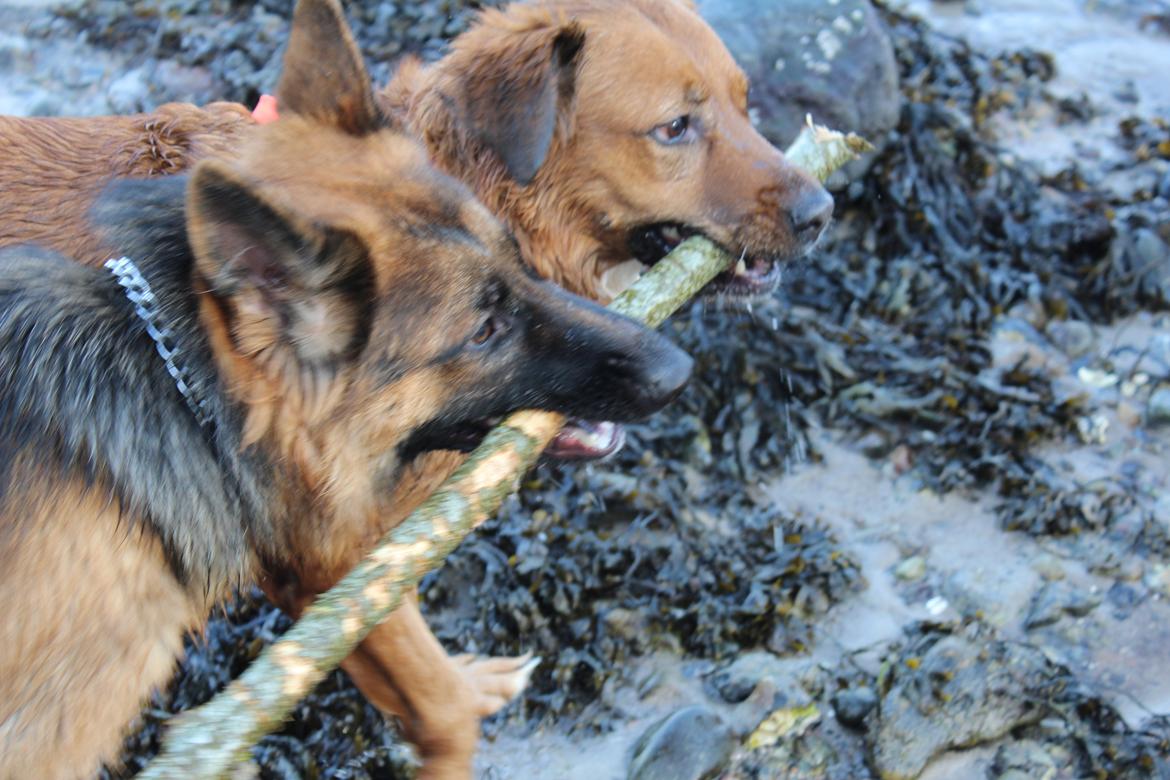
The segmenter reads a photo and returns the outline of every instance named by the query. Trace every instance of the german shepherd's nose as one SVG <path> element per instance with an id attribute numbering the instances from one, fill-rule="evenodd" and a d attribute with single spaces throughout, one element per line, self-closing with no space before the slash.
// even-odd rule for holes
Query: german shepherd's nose
<path id="1" fill-rule="evenodd" d="M 634 324 L 641 332 L 631 353 L 610 357 L 606 365 L 612 372 L 611 376 L 615 393 L 627 399 L 627 411 L 631 419 L 651 414 L 673 400 L 685 387 L 693 368 L 693 359 L 662 336 L 618 315 L 610 314 L 616 320 L 615 327 L 623 330 L 627 324 Z"/>
<path id="2" fill-rule="evenodd" d="M 535 282 L 531 294 L 534 314 L 544 325 L 539 331 L 545 357 L 543 364 L 552 383 L 549 400 L 570 415 L 616 422 L 633 422 L 654 413 L 679 394 L 689 379 L 693 366 L 691 357 L 658 333 L 633 320 L 610 311 L 546 282 Z"/>

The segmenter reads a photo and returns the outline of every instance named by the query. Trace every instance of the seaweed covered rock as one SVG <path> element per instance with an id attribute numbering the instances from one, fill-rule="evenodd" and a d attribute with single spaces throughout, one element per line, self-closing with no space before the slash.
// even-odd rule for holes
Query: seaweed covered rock
<path id="1" fill-rule="evenodd" d="M 883 780 L 899 780 L 917 777 L 932 759 L 946 750 L 969 747 L 1001 737 L 1017 727 L 1039 721 L 1044 711 L 1036 700 L 1043 700 L 1055 677 L 1044 654 L 1036 648 L 1002 641 L 980 642 L 978 637 L 932 636 L 911 645 L 890 667 L 887 690 L 881 700 L 877 726 L 873 733 L 873 761 Z"/>
<path id="2" fill-rule="evenodd" d="M 1059 767 L 1061 777 L 1098 777 L 1125 780 L 1165 777 L 1170 770 L 1170 722 L 1165 716 L 1154 716 L 1136 729 L 1125 722 L 1115 709 L 1079 682 L 1068 668 L 1053 662 L 1035 645 L 1004 640 L 985 624 L 973 622 L 954 630 L 922 625 L 909 629 L 907 643 L 887 660 L 876 683 L 884 691 L 869 738 L 872 763 L 882 780 L 917 777 L 932 759 L 946 751 L 988 743 L 1010 734 L 1016 741 L 1003 741 L 993 763 L 991 777 L 1014 779 L 1045 775 L 1049 767 Z"/>
<path id="3" fill-rule="evenodd" d="M 869 0 L 801 0 L 779 3 L 769 0 L 699 0 L 700 12 L 719 34 L 751 80 L 750 109 L 760 131 L 782 149 L 794 140 L 809 113 L 817 123 L 860 134 L 880 146 L 888 132 L 897 124 L 902 100 L 895 58 L 887 30 Z M 864 170 L 864 165 L 851 164 L 838 179 L 848 181 Z"/>

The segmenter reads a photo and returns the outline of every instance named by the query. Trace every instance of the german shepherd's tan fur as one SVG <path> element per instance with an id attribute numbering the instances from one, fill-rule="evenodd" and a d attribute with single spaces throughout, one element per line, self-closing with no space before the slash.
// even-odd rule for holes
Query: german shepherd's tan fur
<path id="1" fill-rule="evenodd" d="M 287 115 L 249 135 L 233 163 L 203 162 L 189 176 L 117 183 L 101 198 L 97 214 L 109 245 L 134 261 L 150 284 L 212 423 L 202 427 L 189 410 L 125 294 L 111 274 L 48 251 L 21 247 L 0 255 L 0 594 L 7 616 L 0 626 L 0 778 L 86 778 L 116 753 L 122 734 L 149 692 L 172 673 L 184 631 L 200 627 L 211 605 L 242 583 L 277 576 L 303 598 L 333 583 L 429 489 L 435 464 L 474 444 L 493 418 L 531 406 L 594 418 L 637 419 L 662 405 L 683 386 L 691 361 L 655 334 L 524 273 L 514 240 L 465 187 L 431 168 L 421 147 L 384 124 L 336 0 L 300 0 L 278 93 Z M 424 778 L 468 777 L 480 716 L 501 706 L 524 681 L 520 663 L 508 658 L 465 664 L 449 659 L 422 622 L 416 604 L 408 604 L 372 633 L 362 654 L 377 658 L 368 691 L 383 708 L 402 716 L 422 755 Z"/>

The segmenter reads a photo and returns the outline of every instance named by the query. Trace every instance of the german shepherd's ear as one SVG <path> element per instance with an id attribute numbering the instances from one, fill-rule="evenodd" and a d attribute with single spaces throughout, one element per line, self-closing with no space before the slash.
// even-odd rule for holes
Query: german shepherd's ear
<path id="1" fill-rule="evenodd" d="M 375 103 L 372 87 L 359 49 L 351 33 L 338 0 L 299 0 L 294 13 L 280 81 L 277 90 L 277 97 L 280 108 L 333 125 L 352 135 L 361 136 L 377 131 L 384 125 Z"/>
<path id="2" fill-rule="evenodd" d="M 559 119 L 570 110 L 575 92 L 577 61 L 585 41 L 585 31 L 580 25 L 570 22 L 562 25 L 550 24 L 525 30 L 493 29 L 486 24 L 466 34 L 476 36 L 474 61 L 461 63 L 460 95 L 456 96 L 460 122 L 469 136 L 477 140 L 498 157 L 512 179 L 524 186 L 531 181 L 545 160 Z"/>
<path id="3" fill-rule="evenodd" d="M 324 364 L 351 358 L 363 347 L 368 334 L 373 278 L 366 245 L 351 233 L 308 223 L 271 205 L 221 163 L 207 162 L 198 165 L 187 187 L 188 232 L 198 269 L 216 298 L 234 302 L 237 329 L 247 330 L 252 342 L 242 346 L 249 352 L 268 352 L 277 347 L 287 348 L 301 365 Z"/>

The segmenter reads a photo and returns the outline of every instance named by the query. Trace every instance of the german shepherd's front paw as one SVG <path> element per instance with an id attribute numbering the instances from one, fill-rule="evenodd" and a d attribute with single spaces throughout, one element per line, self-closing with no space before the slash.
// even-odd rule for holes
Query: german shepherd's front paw
<path id="1" fill-rule="evenodd" d="M 452 660 L 470 685 L 475 697 L 473 707 L 480 718 L 488 717 L 501 709 L 527 686 L 532 673 L 541 661 L 541 657 L 534 657 L 530 652 L 518 657 L 486 657 L 469 654 L 454 656 Z"/>

